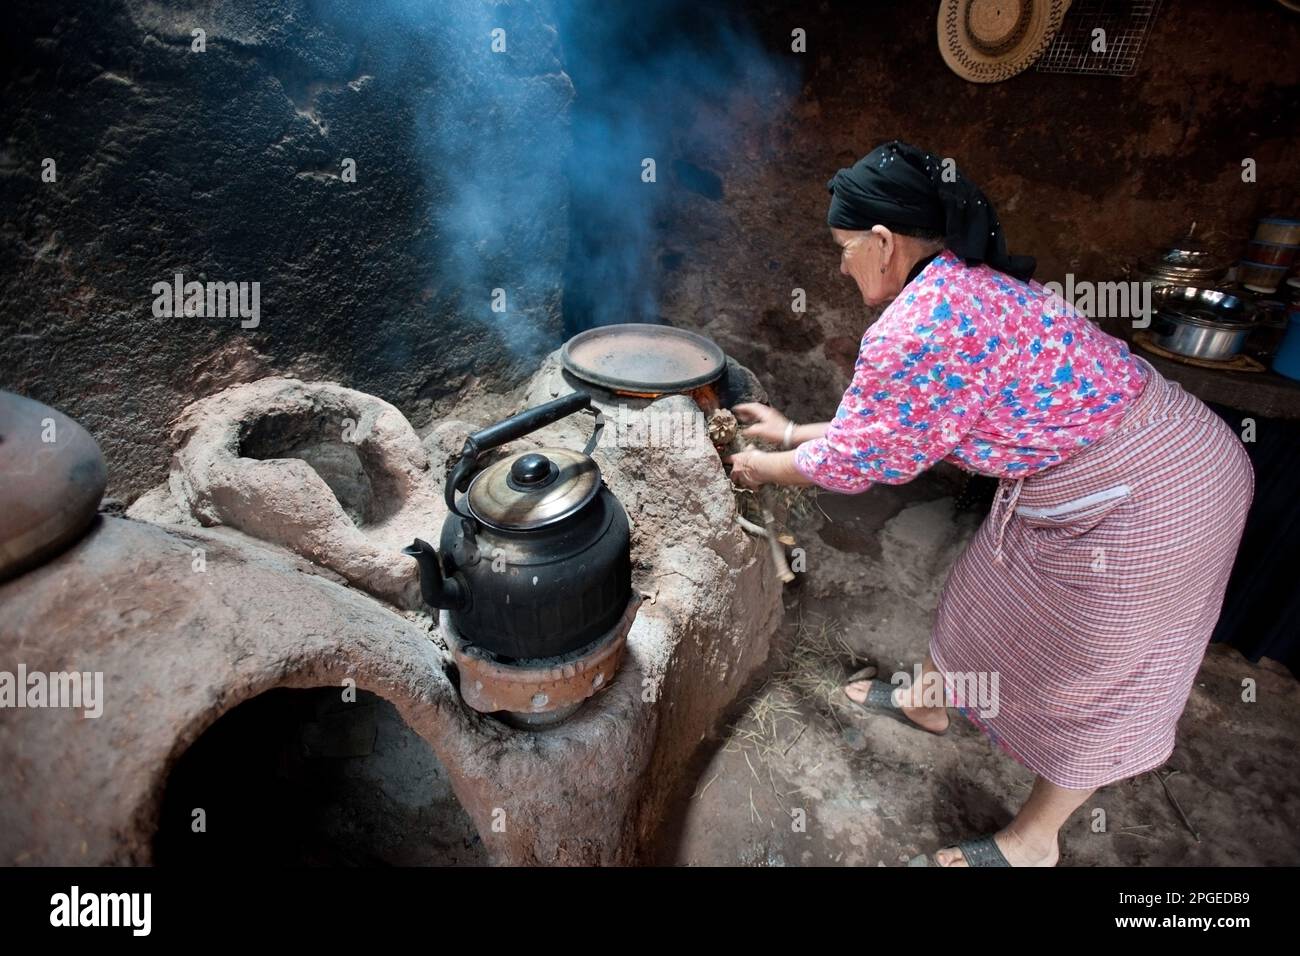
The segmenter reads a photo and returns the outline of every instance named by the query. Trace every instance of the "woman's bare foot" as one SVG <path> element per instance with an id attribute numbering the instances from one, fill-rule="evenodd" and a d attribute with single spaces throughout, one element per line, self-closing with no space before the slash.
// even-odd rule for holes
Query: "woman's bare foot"
<path id="1" fill-rule="evenodd" d="M 1031 842 L 1022 837 L 1011 828 L 995 833 L 994 840 L 1003 855 L 1013 867 L 1055 867 L 1059 858 L 1059 845 L 1054 835 L 1050 842 L 1035 841 Z M 967 867 L 968 865 L 961 851 L 954 846 L 942 849 L 935 853 L 935 860 L 940 866 Z"/>
<path id="2" fill-rule="evenodd" d="M 899 704 L 902 713 L 921 728 L 932 733 L 942 733 L 949 725 L 950 719 L 945 707 L 912 706 L 912 698 L 920 696 L 919 687 L 914 687 L 908 689 L 896 688 L 893 693 L 895 702 Z M 871 684 L 870 680 L 851 682 L 844 687 L 844 694 L 856 703 L 861 703 L 866 699 Z"/>

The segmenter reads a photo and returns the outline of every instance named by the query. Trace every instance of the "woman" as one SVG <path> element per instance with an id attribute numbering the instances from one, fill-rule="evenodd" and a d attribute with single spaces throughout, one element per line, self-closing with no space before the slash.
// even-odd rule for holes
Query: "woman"
<path id="1" fill-rule="evenodd" d="M 747 434 L 789 449 L 778 453 L 749 450 L 733 457 L 733 479 L 743 485 L 814 483 L 830 490 L 858 494 L 877 482 L 902 484 L 940 460 L 1002 480 L 990 514 L 954 566 L 940 601 L 921 682 L 908 688 L 871 680 L 849 683 L 844 693 L 862 707 L 895 710 L 929 733 L 946 731 L 952 704 L 1037 776 L 1031 794 L 1006 829 L 938 851 L 939 865 L 1054 865 L 1059 857 L 1058 830 L 1097 787 L 1161 766 L 1173 750 L 1175 729 L 1214 626 L 1253 491 L 1253 473 L 1239 440 L 1214 413 L 1037 283 L 1030 282 L 1034 260 L 1009 255 L 994 211 L 982 192 L 931 154 L 897 141 L 885 144 L 830 180 L 829 226 L 842 255 L 841 272 L 855 281 L 867 306 L 890 303 L 864 336 L 851 383 L 832 422 L 798 426 L 764 405 L 738 407 Z M 994 707 L 969 698 L 973 675 L 998 691 Z"/>

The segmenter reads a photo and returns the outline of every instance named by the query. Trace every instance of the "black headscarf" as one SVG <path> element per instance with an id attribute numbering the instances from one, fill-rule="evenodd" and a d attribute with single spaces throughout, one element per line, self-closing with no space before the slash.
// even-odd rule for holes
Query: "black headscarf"
<path id="1" fill-rule="evenodd" d="M 971 265 L 982 263 L 1024 281 L 1032 276 L 1036 263 L 1033 257 L 1008 255 L 1004 236 L 995 211 L 980 189 L 953 168 L 953 182 L 945 182 L 942 158 L 897 140 L 882 144 L 851 167 L 839 170 L 826 186 L 832 195 L 827 221 L 832 227 L 865 232 L 877 224 L 917 228 L 943 235 L 946 247 Z"/>

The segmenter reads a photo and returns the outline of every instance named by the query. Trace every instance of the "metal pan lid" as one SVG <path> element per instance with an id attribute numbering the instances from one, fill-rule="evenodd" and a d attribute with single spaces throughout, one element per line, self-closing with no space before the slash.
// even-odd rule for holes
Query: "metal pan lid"
<path id="1" fill-rule="evenodd" d="M 1145 273 L 1171 276 L 1206 277 L 1224 274 L 1228 268 L 1226 264 L 1210 260 L 1201 260 L 1166 258 L 1162 259 L 1144 259 L 1139 261 L 1139 270 Z"/>
<path id="2" fill-rule="evenodd" d="M 1184 324 L 1216 329 L 1231 330 L 1252 329 L 1256 323 L 1249 319 L 1219 317 L 1207 312 L 1194 309 L 1174 308 L 1166 307 L 1159 310 L 1159 314 L 1167 318 Z"/>
<path id="3" fill-rule="evenodd" d="M 640 323 L 625 323 L 594 328 L 578 334 L 565 343 L 561 351 L 561 359 L 565 369 L 578 378 L 608 389 L 658 393 L 667 393 L 687 391 L 716 381 L 724 372 L 726 359 L 720 347 L 709 339 L 689 331 L 669 326 Z"/>

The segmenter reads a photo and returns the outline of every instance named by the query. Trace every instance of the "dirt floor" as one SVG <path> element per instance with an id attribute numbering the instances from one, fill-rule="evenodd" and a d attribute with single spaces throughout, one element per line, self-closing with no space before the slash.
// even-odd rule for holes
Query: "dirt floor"
<path id="1" fill-rule="evenodd" d="M 817 495 L 814 515 L 792 527 L 807 553 L 807 571 L 786 593 L 786 617 L 769 676 L 701 758 L 698 780 L 666 827 L 658 863 L 687 865 L 864 866 L 926 865 L 924 854 L 968 836 L 994 831 L 1008 821 L 1031 787 L 1032 774 L 999 752 L 955 711 L 951 731 L 941 739 L 911 728 L 886 715 L 868 715 L 848 704 L 838 689 L 852 669 L 874 663 L 885 679 L 923 658 L 939 582 L 983 514 L 956 510 L 952 485 L 931 473 L 903 487 L 878 487 L 863 496 Z M 1284 667 L 1267 660 L 1255 666 L 1233 649 L 1215 644 L 1209 651 L 1181 722 L 1177 747 L 1164 769 L 1102 788 L 1062 830 L 1061 865 L 1295 865 L 1300 862 L 1300 766 L 1293 754 L 1300 733 L 1300 685 Z M 1256 701 L 1243 701 L 1243 681 L 1255 681 Z"/>

